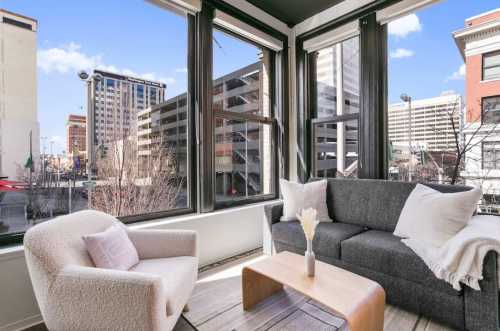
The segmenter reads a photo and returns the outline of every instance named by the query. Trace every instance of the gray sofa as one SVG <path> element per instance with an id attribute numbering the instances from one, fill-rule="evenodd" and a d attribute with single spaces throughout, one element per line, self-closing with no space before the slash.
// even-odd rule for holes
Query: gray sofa
<path id="1" fill-rule="evenodd" d="M 436 278 L 419 257 L 392 234 L 397 223 L 401 211 L 408 196 L 415 186 L 414 183 L 395 182 L 378 180 L 340 179 L 329 179 L 327 189 L 327 203 L 330 216 L 334 221 L 319 223 L 313 243 L 313 248 L 317 259 L 346 269 L 376 281 L 385 289 L 388 303 L 392 304 L 447 324 L 460 330 L 499 330 L 499 306 L 497 264 L 497 255 L 493 252 L 488 253 L 484 262 L 483 279 L 480 283 L 482 291 L 477 291 L 465 286 L 462 291 L 456 291 L 447 283 Z M 283 208 L 282 202 L 265 207 L 266 217 L 271 230 L 274 246 L 277 252 L 288 251 L 303 254 L 306 248 L 306 241 L 298 221 L 280 222 Z M 468 190 L 465 186 L 427 184 L 440 192 L 454 192 Z"/>

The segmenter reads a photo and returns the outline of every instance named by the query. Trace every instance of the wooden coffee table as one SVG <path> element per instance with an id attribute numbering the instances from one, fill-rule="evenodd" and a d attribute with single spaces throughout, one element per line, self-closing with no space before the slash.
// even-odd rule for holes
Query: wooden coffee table
<path id="1" fill-rule="evenodd" d="M 346 320 L 350 331 L 382 331 L 384 322 L 385 292 L 378 283 L 348 271 L 317 260 L 315 277 L 308 277 L 305 273 L 305 264 L 303 256 L 288 252 L 283 252 L 245 267 L 242 272 L 243 308 L 247 310 L 251 309 L 254 305 L 268 297 L 282 290 L 285 285 L 322 304 L 334 311 L 340 317 Z"/>

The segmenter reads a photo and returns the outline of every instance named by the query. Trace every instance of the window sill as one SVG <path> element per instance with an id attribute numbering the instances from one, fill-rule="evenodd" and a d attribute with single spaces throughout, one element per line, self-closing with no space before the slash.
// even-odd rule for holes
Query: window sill
<path id="1" fill-rule="evenodd" d="M 134 224 L 128 225 L 129 228 L 134 229 L 142 229 L 175 223 L 180 223 L 199 219 L 203 219 L 204 217 L 222 215 L 230 213 L 266 205 L 274 203 L 280 199 L 273 199 L 262 202 L 251 203 L 240 206 L 230 207 L 213 211 L 209 213 L 195 213 L 184 215 L 165 218 L 161 218 L 148 221 L 139 222 Z"/>
<path id="2" fill-rule="evenodd" d="M 496 79 L 490 79 L 482 80 L 480 81 L 481 85 L 483 83 L 500 82 L 500 78 L 494 78 Z"/>
<path id="3" fill-rule="evenodd" d="M 161 218 L 125 225 L 132 229 L 143 229 L 160 227 L 167 224 L 180 223 L 201 219 L 208 216 L 222 215 L 252 208 L 263 206 L 277 202 L 280 199 L 275 199 L 262 202 L 253 203 L 235 207 L 218 210 L 208 213 L 193 213 L 184 215 L 168 217 L 169 218 Z M 18 258 L 24 256 L 24 248 L 22 244 L 0 247 L 0 261 Z"/>

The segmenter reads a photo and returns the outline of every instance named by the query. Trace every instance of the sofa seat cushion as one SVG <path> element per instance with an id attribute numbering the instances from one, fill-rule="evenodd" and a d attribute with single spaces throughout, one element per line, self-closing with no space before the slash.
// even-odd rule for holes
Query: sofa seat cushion
<path id="1" fill-rule="evenodd" d="M 166 312 L 168 316 L 179 314 L 188 300 L 195 285 L 197 275 L 198 261 L 196 257 L 186 256 L 180 256 L 182 257 L 162 258 L 140 260 L 138 264 L 131 268 L 129 271 L 159 275 L 162 279 L 163 286 L 167 300 Z"/>
<path id="2" fill-rule="evenodd" d="M 343 241 L 341 245 L 342 254 L 341 261 L 352 264 L 417 283 L 451 295 L 461 295 L 461 292 L 453 289 L 451 285 L 443 281 L 438 279 L 419 257 L 408 247 L 401 242 L 401 238 L 396 237 L 392 233 L 383 231 L 370 230 Z"/>
<path id="3" fill-rule="evenodd" d="M 351 237 L 364 231 L 364 228 L 360 226 L 350 224 L 333 222 L 320 222 L 317 227 L 313 243 L 313 251 L 317 255 L 339 259 L 340 257 L 340 245 L 341 241 Z M 280 242 L 296 248 L 303 252 L 306 250 L 306 241 L 303 230 L 299 221 L 290 221 L 286 222 L 278 222 L 272 226 L 272 237 L 274 241 Z"/>

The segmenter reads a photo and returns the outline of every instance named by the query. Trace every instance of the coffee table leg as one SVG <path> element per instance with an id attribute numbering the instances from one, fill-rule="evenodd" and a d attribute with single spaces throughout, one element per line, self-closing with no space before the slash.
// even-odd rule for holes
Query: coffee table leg
<path id="1" fill-rule="evenodd" d="M 243 310 L 249 310 L 256 304 L 266 298 L 282 290 L 283 286 L 282 284 L 264 276 L 248 268 L 243 268 L 242 275 L 242 283 L 243 305 Z"/>

